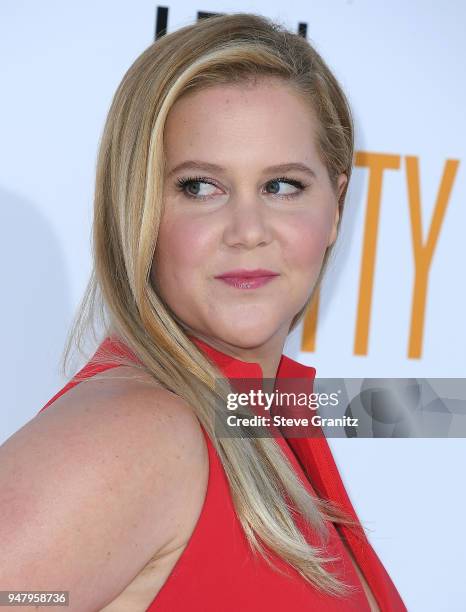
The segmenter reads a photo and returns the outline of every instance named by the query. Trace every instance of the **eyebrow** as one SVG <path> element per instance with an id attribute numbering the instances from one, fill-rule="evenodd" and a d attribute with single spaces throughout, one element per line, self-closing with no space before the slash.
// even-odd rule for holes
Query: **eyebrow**
<path id="1" fill-rule="evenodd" d="M 194 169 L 216 173 L 225 174 L 226 170 L 224 167 L 216 164 L 195 160 L 189 160 L 184 162 L 183 162 L 172 169 L 167 176 L 169 177 L 178 172 L 188 169 Z M 297 162 L 291 162 L 293 163 L 288 163 L 273 165 L 263 169 L 263 173 L 273 173 L 288 172 L 294 170 L 303 172 L 316 179 L 316 172 L 303 163 Z"/>

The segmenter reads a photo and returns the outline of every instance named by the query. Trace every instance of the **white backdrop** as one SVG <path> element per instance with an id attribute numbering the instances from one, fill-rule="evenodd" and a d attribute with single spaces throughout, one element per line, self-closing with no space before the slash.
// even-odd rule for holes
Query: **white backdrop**
<path id="1" fill-rule="evenodd" d="M 464 119 L 466 88 L 464 79 L 466 10 L 464 2 L 384 2 L 324 0 L 280 3 L 273 0 L 229 3 L 204 0 L 201 6 L 188 2 L 168 2 L 168 32 L 195 20 L 198 10 L 216 12 L 253 11 L 278 19 L 297 32 L 298 23 L 307 23 L 307 36 L 333 70 L 348 95 L 356 121 L 356 163 L 348 195 L 344 220 L 331 268 L 322 290 L 315 346 L 312 352 L 303 325 L 291 336 L 284 350 L 291 356 L 316 367 L 318 377 L 465 377 L 466 348 L 464 263 L 466 226 L 464 148 L 466 129 Z M 113 93 L 129 65 L 154 39 L 157 3 L 146 0 L 81 0 L 77 2 L 3 0 L 0 9 L 0 63 L 2 68 L 0 182 L 2 393 L 0 443 L 30 419 L 66 382 L 59 377 L 58 364 L 65 337 L 90 271 L 90 236 L 95 164 L 99 139 Z M 329 440 L 360 519 L 373 529 L 370 539 L 411 611 L 456 611 L 465 610 L 466 535 L 455 519 L 465 505 L 464 481 L 465 439 Z M 427 285 L 411 315 L 415 282 L 430 251 L 420 249 L 415 263 L 410 212 L 416 206 L 416 187 L 419 191 L 422 245 L 426 245 L 436 206 L 446 205 L 426 270 Z M 370 317 L 358 321 L 358 309 L 370 296 L 367 280 L 360 295 L 361 270 L 367 213 L 379 207 Z M 413 340 L 413 329 L 425 314 L 420 336 Z M 376 160 L 385 167 L 377 184 Z"/>

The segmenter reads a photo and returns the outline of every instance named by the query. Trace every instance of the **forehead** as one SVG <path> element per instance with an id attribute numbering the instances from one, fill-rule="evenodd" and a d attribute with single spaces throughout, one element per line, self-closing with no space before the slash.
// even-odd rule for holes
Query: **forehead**
<path id="1" fill-rule="evenodd" d="M 245 162 L 252 161 L 256 155 L 279 158 L 282 163 L 284 157 L 315 159 L 317 155 L 315 144 L 317 125 L 315 114 L 310 103 L 290 85 L 283 80 L 275 77 L 265 77 L 252 82 L 212 85 L 196 91 L 186 93 L 176 101 L 168 114 L 164 138 L 167 156 L 177 158 L 194 153 L 220 157 L 226 160 L 241 154 Z"/>

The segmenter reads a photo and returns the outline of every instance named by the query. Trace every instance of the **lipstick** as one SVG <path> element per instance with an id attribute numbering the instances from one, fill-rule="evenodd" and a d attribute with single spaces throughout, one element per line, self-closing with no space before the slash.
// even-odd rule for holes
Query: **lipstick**
<path id="1" fill-rule="evenodd" d="M 242 269 L 236 269 L 214 277 L 238 289 L 255 289 L 263 286 L 278 276 L 279 274 L 270 270 L 264 269 L 256 269 L 252 270 Z"/>

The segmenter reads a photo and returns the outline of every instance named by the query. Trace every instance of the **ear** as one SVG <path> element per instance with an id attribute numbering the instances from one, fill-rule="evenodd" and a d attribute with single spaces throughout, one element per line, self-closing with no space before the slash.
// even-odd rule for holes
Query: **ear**
<path id="1" fill-rule="evenodd" d="M 339 175 L 337 182 L 337 199 L 334 218 L 329 239 L 328 246 L 329 247 L 334 243 L 337 237 L 337 233 L 338 223 L 340 216 L 340 198 L 344 188 L 347 182 L 347 175 L 343 173 Z"/>

